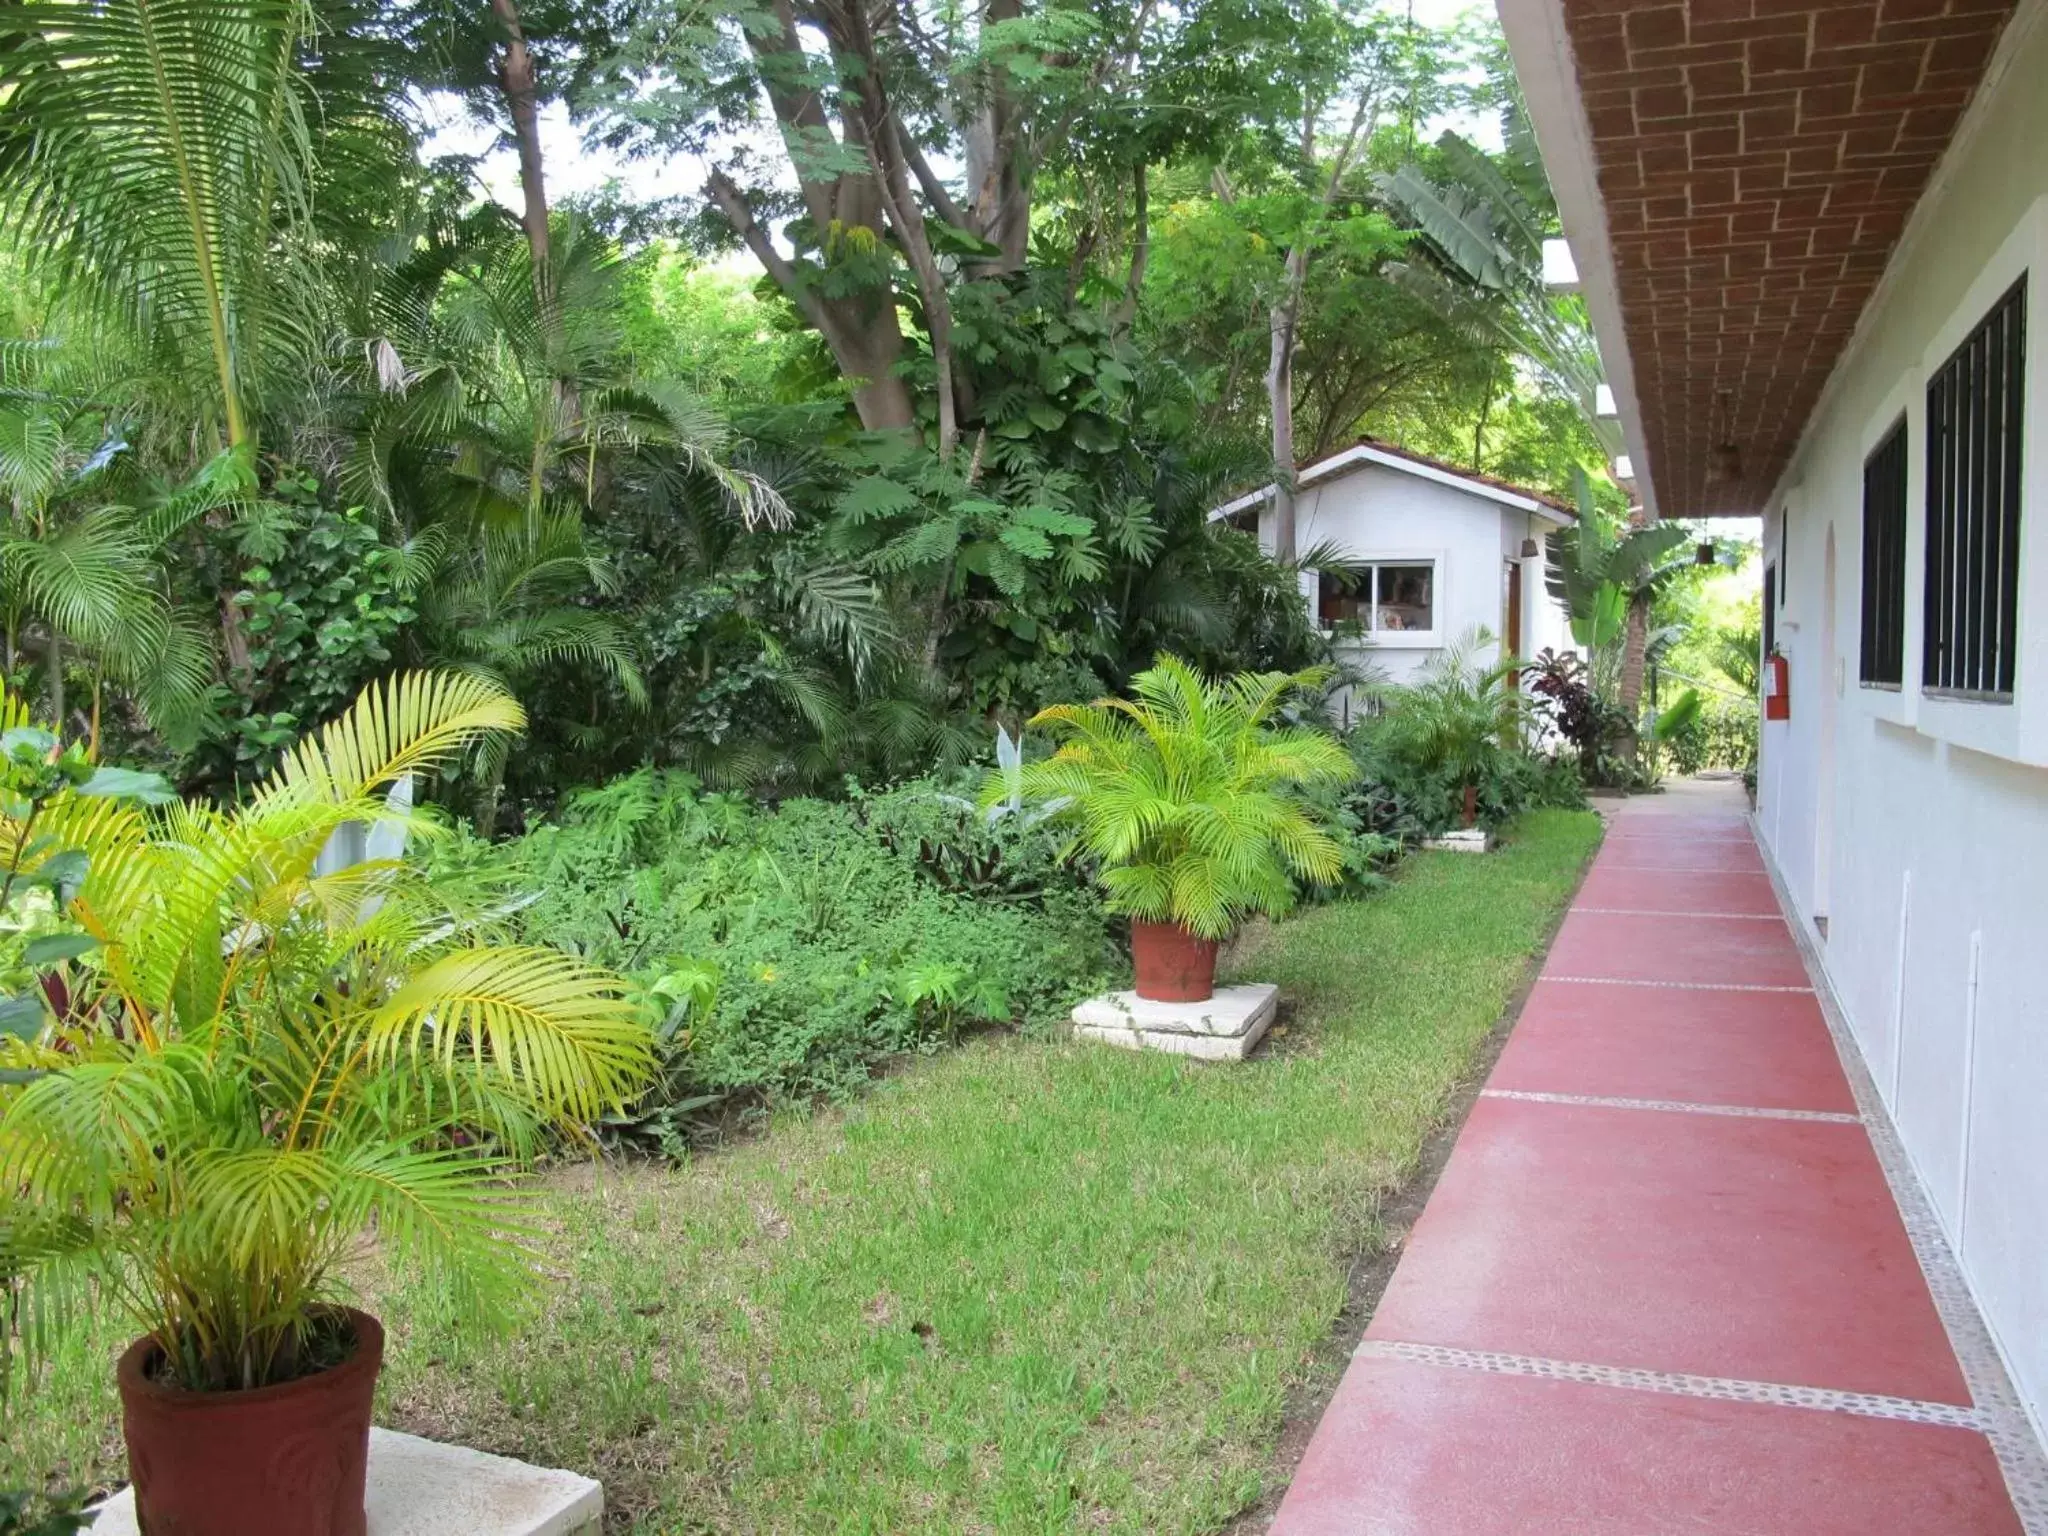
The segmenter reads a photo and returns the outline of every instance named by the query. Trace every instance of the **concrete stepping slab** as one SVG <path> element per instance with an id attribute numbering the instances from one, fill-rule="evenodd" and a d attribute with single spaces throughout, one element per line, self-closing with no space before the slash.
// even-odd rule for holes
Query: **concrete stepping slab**
<path id="1" fill-rule="evenodd" d="M 1596 858 L 1596 866 L 1622 869 L 1643 868 L 1661 871 L 1733 871 L 1763 874 L 1765 869 L 1760 852 L 1749 839 L 1678 837 L 1667 838 L 1623 837 L 1604 847 Z"/>
<path id="2" fill-rule="evenodd" d="M 380 1428 L 371 1429 L 366 1498 L 367 1536 L 598 1536 L 603 1516 L 602 1486 L 573 1472 L 536 1467 L 516 1460 Z M 92 1536 L 139 1536 L 132 1488 L 123 1490 L 103 1506 L 90 1530 Z"/>
<path id="3" fill-rule="evenodd" d="M 1647 869 L 1597 861 L 1584 881 L 1576 906 L 1614 909 L 1779 915 L 1779 907 L 1768 874 L 1758 871 Z"/>
<path id="4" fill-rule="evenodd" d="M 1076 1036 L 1132 1049 L 1154 1049 L 1210 1060 L 1242 1060 L 1253 1049 L 1269 1027 L 1276 1013 L 1278 989 L 1274 984 L 1245 984 L 1218 988 L 1211 998 L 1198 1002 L 1165 1002 L 1141 998 L 1132 990 L 1087 999 L 1072 1010 Z"/>
<path id="5" fill-rule="evenodd" d="M 1741 916 L 1695 914 L 1677 915 L 1603 908 L 1591 910 L 1581 907 L 1568 915 L 1554 940 L 1545 972 L 1556 975 L 1708 985 L 1735 983 L 1748 986 L 1809 987 L 1810 981 L 1798 948 L 1781 922 L 1757 921 Z"/>

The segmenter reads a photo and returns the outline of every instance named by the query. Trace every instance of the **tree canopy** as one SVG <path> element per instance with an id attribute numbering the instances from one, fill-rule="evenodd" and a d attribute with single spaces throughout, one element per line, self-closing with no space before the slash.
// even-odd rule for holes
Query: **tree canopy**
<path id="1" fill-rule="evenodd" d="M 0 657 L 12 685 L 200 788 L 230 797 L 268 771 L 279 747 L 396 664 L 455 666 L 515 691 L 533 720 L 527 740 L 478 754 L 451 795 L 484 823 L 550 800 L 565 783 L 651 761 L 770 791 L 889 774 L 978 750 L 992 722 L 1122 686 L 1166 650 L 1213 670 L 1296 670 L 1328 659 L 1295 577 L 1322 552 L 1259 548 L 1209 508 L 1366 433 L 1560 492 L 1604 466 L 1582 313 L 1529 275 L 1553 215 L 1489 24 L 1417 27 L 1402 8 L 1353 0 L 989 0 L 970 8 L 936 0 L 472 0 L 27 0 L 0 13 L 0 485 Z M 519 171 L 513 207 L 491 201 L 473 163 L 431 153 L 421 105 L 438 96 L 499 129 Z M 566 111 L 588 143 L 644 162 L 649 190 L 553 197 L 549 176 L 581 149 L 552 128 Z M 1503 119 L 1498 151 L 1441 129 Z"/>

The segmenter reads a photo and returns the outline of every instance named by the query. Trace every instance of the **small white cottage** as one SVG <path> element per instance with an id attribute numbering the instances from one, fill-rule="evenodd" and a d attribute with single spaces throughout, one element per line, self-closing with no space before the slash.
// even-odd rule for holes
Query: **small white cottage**
<path id="1" fill-rule="evenodd" d="M 1546 496 L 1369 439 L 1303 466 L 1297 474 L 1297 542 L 1302 551 L 1327 542 L 1366 568 L 1361 580 L 1348 591 L 1307 571 L 1302 576 L 1305 599 L 1329 629 L 1344 620 L 1359 620 L 1365 635 L 1347 646 L 1391 682 L 1408 681 L 1447 646 L 1480 626 L 1504 640 L 1518 657 L 1571 646 L 1567 614 L 1544 586 L 1545 535 L 1576 520 L 1567 508 Z M 1262 544 L 1274 547 L 1269 485 L 1230 502 L 1211 514 L 1250 529 L 1255 519 Z"/>

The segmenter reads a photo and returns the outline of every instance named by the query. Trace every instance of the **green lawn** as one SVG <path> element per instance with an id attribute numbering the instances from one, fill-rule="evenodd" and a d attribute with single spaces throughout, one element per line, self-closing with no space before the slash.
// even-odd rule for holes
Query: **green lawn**
<path id="1" fill-rule="evenodd" d="M 1400 1179 L 1569 893 L 1598 834 L 1591 814 L 1547 812 L 1528 817 L 1498 856 L 1421 855 L 1377 898 L 1319 909 L 1270 930 L 1234 962 L 1241 976 L 1279 981 L 1297 1010 L 1272 1052 L 1238 1069 L 1016 1038 L 988 1039 L 909 1068 L 842 1112 L 783 1117 L 768 1134 L 678 1170 L 579 1168 L 552 1180 L 554 1286 L 543 1311 L 508 1341 L 459 1340 L 440 1324 L 430 1297 L 402 1290 L 380 1299 L 393 1334 L 383 1422 L 601 1476 L 632 1531 L 1211 1531 L 1261 1492 L 1287 1390 L 1308 1373 L 1343 1301 L 1350 1261 L 1375 1239 L 1375 1196 Z M 83 1347 L 7 1426 L 0 1483 L 118 1476 L 108 1336 Z"/>

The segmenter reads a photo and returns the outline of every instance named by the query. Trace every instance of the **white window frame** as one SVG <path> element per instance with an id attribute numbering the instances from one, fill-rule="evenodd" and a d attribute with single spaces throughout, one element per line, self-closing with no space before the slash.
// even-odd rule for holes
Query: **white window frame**
<path id="1" fill-rule="evenodd" d="M 1372 580 L 1376 583 L 1378 567 L 1393 565 L 1427 565 L 1431 567 L 1431 596 L 1432 626 L 1429 630 L 1381 631 L 1368 629 L 1356 637 L 1347 637 L 1341 643 L 1379 649 L 1398 650 L 1438 649 L 1442 648 L 1444 610 L 1447 596 L 1445 552 L 1440 550 L 1412 550 L 1363 554 L 1345 553 L 1346 560 L 1358 566 L 1375 568 Z M 1321 573 L 1317 573 L 1317 587 L 1314 612 L 1320 627 Z M 1322 628 L 1325 637 L 1334 634 L 1333 628 Z"/>
<path id="2" fill-rule="evenodd" d="M 1918 732 L 1960 747 L 2012 761 L 2048 766 L 2048 196 L 2036 199 L 1979 273 L 1922 352 L 1909 428 L 1914 434 L 1909 470 L 1916 478 L 1909 497 L 1907 674 L 1902 692 L 1917 700 L 1908 720 Z M 1927 527 L 1924 440 L 1925 384 L 2023 274 L 2029 278 L 2022 455 L 2018 639 L 2014 689 L 2010 701 L 1986 701 L 1927 692 L 1922 683 Z"/>

